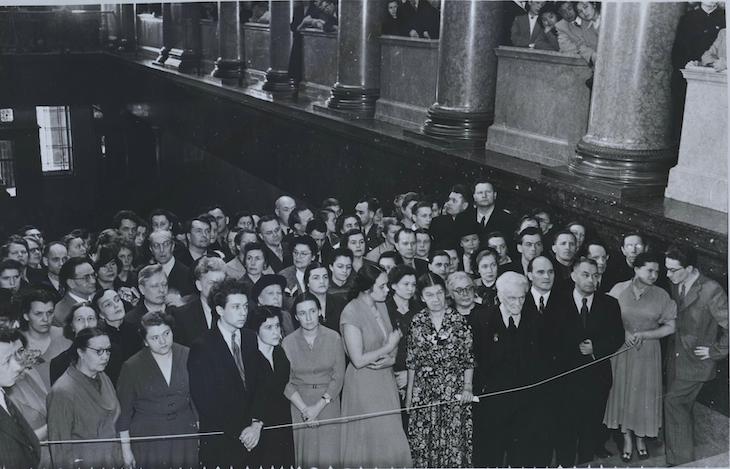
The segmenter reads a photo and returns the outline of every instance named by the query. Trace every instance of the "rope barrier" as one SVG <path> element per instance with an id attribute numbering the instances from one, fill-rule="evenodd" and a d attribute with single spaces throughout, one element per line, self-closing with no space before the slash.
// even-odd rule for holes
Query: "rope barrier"
<path id="1" fill-rule="evenodd" d="M 418 405 L 350 416 L 345 416 L 309 422 L 304 422 L 265 426 L 261 430 L 271 430 L 289 428 L 295 429 L 302 428 L 308 428 L 337 423 L 346 423 L 358 420 L 396 414 L 406 411 L 416 410 L 439 406 L 461 404 L 460 395 L 456 395 L 453 400 L 441 401 Z M 40 442 L 45 446 L 64 444 L 75 444 L 129 442 L 176 439 L 196 438 L 210 436 L 220 436 L 225 434 L 221 431 L 179 434 L 129 437 L 124 439 L 118 437 L 112 438 L 73 440 L 51 440 Z M 495 396 L 527 390 L 537 387 L 579 371 L 624 353 L 635 347 L 633 345 L 624 347 L 613 353 L 566 371 L 530 384 L 508 389 L 481 394 L 473 397 L 473 402 L 478 402 L 482 399 Z"/>

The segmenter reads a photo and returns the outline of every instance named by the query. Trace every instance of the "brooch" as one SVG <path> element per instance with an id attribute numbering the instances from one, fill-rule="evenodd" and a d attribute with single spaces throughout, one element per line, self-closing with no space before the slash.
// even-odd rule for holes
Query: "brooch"
<path id="1" fill-rule="evenodd" d="M 495 343 L 499 341 L 499 337 L 498 333 L 495 333 L 493 336 L 493 340 Z"/>

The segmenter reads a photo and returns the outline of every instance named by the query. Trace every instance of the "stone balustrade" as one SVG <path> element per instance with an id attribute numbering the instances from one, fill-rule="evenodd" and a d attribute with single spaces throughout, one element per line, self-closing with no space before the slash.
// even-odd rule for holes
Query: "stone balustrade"
<path id="1" fill-rule="evenodd" d="M 701 67 L 691 67 L 681 71 L 688 82 L 678 161 L 677 165 L 670 170 L 668 186 L 665 192 L 666 197 L 728 213 L 728 143 L 727 124 L 728 120 L 727 71 L 717 73 L 713 68 Z"/>
<path id="2" fill-rule="evenodd" d="M 269 66 L 269 25 L 257 23 L 247 23 L 243 24 L 244 42 L 245 72 L 246 78 L 262 80 L 265 78 L 265 73 Z"/>
<path id="3" fill-rule="evenodd" d="M 502 46 L 496 49 L 498 65 L 494 123 L 488 129 L 487 149 L 551 166 L 556 166 L 568 164 L 575 152 L 576 145 L 586 132 L 590 107 L 590 91 L 585 82 L 592 75 L 592 71 L 581 57 L 558 52 Z"/>
<path id="4" fill-rule="evenodd" d="M 325 98 L 329 95 L 331 87 L 337 79 L 337 33 L 329 33 L 315 29 L 305 29 L 300 32 L 302 37 L 302 78 L 300 84 L 302 91 L 317 98 Z"/>
<path id="5" fill-rule="evenodd" d="M 435 102 L 438 65 L 439 41 L 386 35 L 380 37 L 381 51 L 380 74 L 380 97 L 376 104 L 375 118 L 406 127 L 419 127 L 427 117 L 427 109 Z"/>

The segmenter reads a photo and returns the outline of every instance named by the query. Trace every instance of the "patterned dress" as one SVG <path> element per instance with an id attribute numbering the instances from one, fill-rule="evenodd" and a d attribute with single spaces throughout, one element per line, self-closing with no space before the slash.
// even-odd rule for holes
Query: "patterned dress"
<path id="1" fill-rule="evenodd" d="M 406 365 L 408 369 L 415 371 L 412 399 L 413 406 L 451 400 L 462 391 L 464 382 L 464 371 L 474 367 L 472 348 L 473 339 L 471 331 L 464 318 L 456 311 L 448 309 L 444 316 L 441 329 L 437 331 L 432 323 L 428 311 L 424 310 L 414 316 L 409 332 Z M 419 409 L 411 411 L 408 430 L 414 467 L 472 467 L 472 405 L 453 404 Z"/>

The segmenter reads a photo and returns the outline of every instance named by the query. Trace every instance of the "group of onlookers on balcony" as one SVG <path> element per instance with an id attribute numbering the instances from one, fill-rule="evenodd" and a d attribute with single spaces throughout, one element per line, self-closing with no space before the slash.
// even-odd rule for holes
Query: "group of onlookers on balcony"
<path id="1" fill-rule="evenodd" d="M 312 0 L 308 1 L 300 2 L 296 5 L 292 20 L 292 29 L 299 32 L 303 29 L 314 29 L 321 30 L 325 32 L 333 32 L 337 31 L 338 25 L 338 6 L 336 0 Z"/>
<path id="2" fill-rule="evenodd" d="M 440 1 L 436 0 L 389 0 L 387 3 L 387 10 L 382 25 L 382 35 L 394 35 L 405 36 L 413 38 L 434 39 L 439 39 L 440 17 Z"/>

